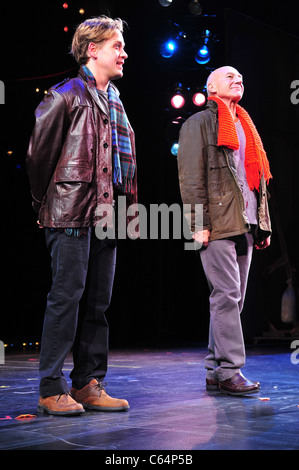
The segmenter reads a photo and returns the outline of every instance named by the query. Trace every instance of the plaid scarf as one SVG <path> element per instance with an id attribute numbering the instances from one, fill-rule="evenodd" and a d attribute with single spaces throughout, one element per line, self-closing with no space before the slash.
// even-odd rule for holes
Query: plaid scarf
<path id="1" fill-rule="evenodd" d="M 114 87 L 109 83 L 108 92 L 108 96 L 110 115 L 110 121 L 112 132 L 112 150 L 113 172 L 113 184 L 119 191 L 126 194 L 133 192 L 133 184 L 132 184 L 135 172 L 135 163 L 133 157 L 128 120 L 122 103 Z M 91 81 L 96 87 L 96 81 L 91 71 L 85 66 L 82 67 L 87 81 Z"/>
<path id="2" fill-rule="evenodd" d="M 267 185 L 272 176 L 270 172 L 269 162 L 260 137 L 256 128 L 249 115 L 246 110 L 237 104 L 237 115 L 243 127 L 246 138 L 245 159 L 245 165 L 246 175 L 249 187 L 251 190 L 255 189 L 259 192 L 260 179 L 263 174 Z M 218 119 L 219 123 L 218 142 L 218 146 L 225 146 L 234 150 L 239 149 L 239 141 L 234 122 L 231 114 L 228 108 L 222 100 L 216 97 L 209 97 L 208 99 L 216 102 L 218 106 Z"/>

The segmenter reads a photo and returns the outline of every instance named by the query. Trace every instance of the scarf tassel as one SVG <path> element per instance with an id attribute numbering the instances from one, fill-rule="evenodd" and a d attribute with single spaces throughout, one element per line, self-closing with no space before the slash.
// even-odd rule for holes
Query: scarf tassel
<path id="1" fill-rule="evenodd" d="M 245 164 L 245 167 L 248 185 L 250 190 L 254 190 L 255 189 L 259 191 L 260 180 L 262 176 L 261 168 L 259 164 L 256 162 L 254 162 L 249 164 Z"/>

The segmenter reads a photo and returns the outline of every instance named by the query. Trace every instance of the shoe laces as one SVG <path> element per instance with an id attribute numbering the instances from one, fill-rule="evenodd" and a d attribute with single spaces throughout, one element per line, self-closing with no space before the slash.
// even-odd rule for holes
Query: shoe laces
<path id="1" fill-rule="evenodd" d="M 98 381 L 98 383 L 93 386 L 97 389 L 97 390 L 106 392 L 105 387 L 106 385 L 107 387 L 107 383 L 106 382 L 102 382 Z"/>
<path id="2" fill-rule="evenodd" d="M 59 394 L 58 399 L 57 397 L 56 402 L 58 402 L 62 396 L 66 396 L 64 395 L 69 396 L 67 395 L 71 396 L 69 392 L 67 392 Z"/>

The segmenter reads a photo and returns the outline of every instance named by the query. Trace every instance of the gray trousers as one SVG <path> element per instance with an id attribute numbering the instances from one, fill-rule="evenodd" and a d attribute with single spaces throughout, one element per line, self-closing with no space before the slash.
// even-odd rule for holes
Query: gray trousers
<path id="1" fill-rule="evenodd" d="M 222 381 L 230 378 L 245 365 L 245 348 L 240 315 L 243 308 L 253 248 L 253 238 L 251 234 L 247 234 L 230 239 L 217 240 L 210 242 L 207 248 L 201 252 L 201 259 L 203 267 L 210 289 L 210 318 L 209 341 L 208 347 L 209 353 L 205 361 L 205 366 L 207 370 L 207 378 L 213 378 Z"/>

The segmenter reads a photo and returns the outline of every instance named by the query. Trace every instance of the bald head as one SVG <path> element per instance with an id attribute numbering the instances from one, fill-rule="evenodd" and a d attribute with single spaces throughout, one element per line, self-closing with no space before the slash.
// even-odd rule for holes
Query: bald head
<path id="1" fill-rule="evenodd" d="M 225 66 L 218 68 L 211 72 L 207 80 L 207 84 L 206 84 L 208 93 L 210 96 L 211 92 L 209 90 L 210 86 L 214 85 L 215 81 L 224 74 L 232 71 L 236 71 L 237 70 L 230 66 Z"/>
<path id="2" fill-rule="evenodd" d="M 244 89 L 243 84 L 243 78 L 241 74 L 234 67 L 228 66 L 224 66 L 214 70 L 209 76 L 207 80 L 207 90 L 208 96 L 216 96 L 220 98 L 225 98 L 229 96 L 237 98 L 238 96 L 238 100 L 242 98 Z"/>

